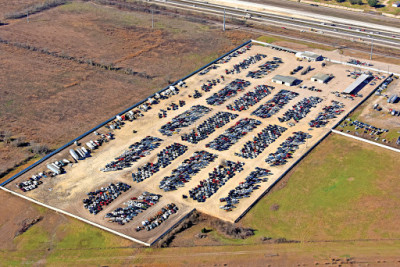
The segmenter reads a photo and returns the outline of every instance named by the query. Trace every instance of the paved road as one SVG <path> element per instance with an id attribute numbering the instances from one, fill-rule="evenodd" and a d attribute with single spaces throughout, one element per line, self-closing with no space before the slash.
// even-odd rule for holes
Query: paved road
<path id="1" fill-rule="evenodd" d="M 268 5 L 275 7 L 290 9 L 294 11 L 299 11 L 312 13 L 318 15 L 333 16 L 339 18 L 347 19 L 356 20 L 363 22 L 369 22 L 381 24 L 381 25 L 398 27 L 400 23 L 399 19 L 392 18 L 380 15 L 367 14 L 362 12 L 356 12 L 345 10 L 326 7 L 321 6 L 315 7 L 305 3 L 301 3 L 285 0 L 247 0 L 250 2 L 258 3 Z"/>

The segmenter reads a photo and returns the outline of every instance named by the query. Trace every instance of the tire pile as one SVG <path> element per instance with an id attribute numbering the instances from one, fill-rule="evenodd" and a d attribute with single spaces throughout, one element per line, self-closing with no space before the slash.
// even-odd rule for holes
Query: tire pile
<path id="1" fill-rule="evenodd" d="M 276 151 L 275 153 L 271 153 L 265 161 L 272 166 L 277 166 L 286 164 L 288 158 L 292 158 L 292 154 L 299 148 L 299 145 L 304 144 L 307 138 L 308 139 L 312 137 L 312 136 L 307 133 L 300 131 L 298 132 L 294 132 L 292 136 L 288 137 L 280 146 Z"/>
<path id="2" fill-rule="evenodd" d="M 216 93 L 206 99 L 207 104 L 212 105 L 220 105 L 222 104 L 229 99 L 237 95 L 238 91 L 243 91 L 246 86 L 247 88 L 250 84 L 250 82 L 242 79 L 236 79 L 227 85 L 222 89 Z"/>
<path id="3" fill-rule="evenodd" d="M 210 153 L 206 151 L 196 151 L 190 158 L 183 161 L 178 167 L 178 168 L 173 170 L 171 176 L 164 177 L 160 183 L 159 188 L 164 190 L 166 192 L 175 190 L 179 187 L 183 187 L 186 182 L 190 181 L 191 177 L 195 175 L 202 169 L 206 167 L 218 157 L 217 155 Z"/>
<path id="4" fill-rule="evenodd" d="M 155 216 L 151 217 L 144 221 L 142 221 L 142 225 L 137 227 L 136 230 L 138 232 L 145 229 L 148 231 L 155 229 L 157 227 L 167 220 L 171 215 L 177 213 L 179 209 L 178 208 L 174 203 L 169 203 L 171 204 L 168 204 L 159 211 Z"/>
<path id="5" fill-rule="evenodd" d="M 171 164 L 171 162 L 181 155 L 187 151 L 188 147 L 179 143 L 175 143 L 169 146 L 168 146 L 159 153 L 157 155 L 157 159 L 155 163 L 148 163 L 143 166 L 138 168 L 137 172 L 132 174 L 133 181 L 137 182 L 141 182 L 146 179 L 150 177 L 154 174 L 160 170 L 160 168 L 164 168 Z"/>
<path id="6" fill-rule="evenodd" d="M 182 128 L 187 127 L 194 123 L 197 120 L 205 115 L 211 111 L 211 109 L 207 107 L 199 105 L 195 105 L 188 110 L 181 114 L 173 118 L 171 122 L 169 122 L 161 127 L 159 130 L 162 134 L 168 136 L 172 136 L 175 132 L 179 132 L 181 127 Z"/>
<path id="7" fill-rule="evenodd" d="M 205 202 L 206 199 L 210 197 L 230 179 L 237 173 L 235 172 L 241 172 L 243 169 L 244 163 L 240 162 L 235 163 L 231 161 L 226 161 L 225 165 L 220 165 L 216 168 L 214 168 L 213 172 L 209 173 L 209 178 L 206 179 L 202 181 L 201 180 L 199 185 L 189 190 L 189 194 L 190 198 L 199 202 Z"/>
<path id="8" fill-rule="evenodd" d="M 233 205 L 239 203 L 240 199 L 250 197 L 253 191 L 259 188 L 259 183 L 268 181 L 268 178 L 260 179 L 272 174 L 269 170 L 257 167 L 256 167 L 255 171 L 251 172 L 248 177 L 246 177 L 245 181 L 240 183 L 237 187 L 229 192 L 227 197 L 223 198 L 220 198 L 220 202 L 225 202 L 227 203 L 219 208 L 227 211 L 233 211 L 231 210 L 237 207 Z"/>
<path id="9" fill-rule="evenodd" d="M 195 144 L 207 138 L 208 138 L 208 136 L 214 132 L 216 128 L 218 128 L 222 127 L 228 123 L 232 120 L 234 120 L 239 115 L 226 112 L 217 112 L 216 114 L 206 120 L 194 129 L 187 134 L 182 134 L 181 136 L 181 140 L 189 142 Z"/>
<path id="10" fill-rule="evenodd" d="M 113 161 L 107 164 L 106 164 L 105 168 L 99 169 L 104 172 L 120 170 L 131 166 L 131 163 L 138 161 L 141 158 L 149 155 L 151 151 L 157 148 L 161 143 L 162 139 L 155 137 L 148 136 L 143 139 L 129 146 L 129 150 L 125 151 L 123 154 L 118 157 Z"/>
<path id="11" fill-rule="evenodd" d="M 108 205 L 114 200 L 120 196 L 124 192 L 125 192 L 131 188 L 131 186 L 124 183 L 120 182 L 116 184 L 110 183 L 108 187 L 102 187 L 101 189 L 87 193 L 88 197 L 87 199 L 83 199 L 84 208 L 88 209 L 90 213 L 95 215 L 101 211 L 103 207 Z"/>
<path id="12" fill-rule="evenodd" d="M 316 107 L 318 103 L 322 102 L 323 100 L 322 98 L 311 96 L 311 97 L 303 99 L 296 104 L 292 106 L 292 109 L 290 109 L 283 114 L 283 116 L 278 118 L 280 122 L 284 122 L 288 121 L 292 119 L 296 122 L 298 122 L 302 119 L 306 117 L 307 115 L 311 110 L 311 109 Z"/>
<path id="13" fill-rule="evenodd" d="M 274 87 L 265 85 L 257 85 L 253 91 L 248 92 L 243 96 L 234 101 L 233 105 L 231 104 L 227 105 L 227 109 L 229 110 L 238 111 L 246 110 L 253 106 L 270 94 Z"/>
<path id="14" fill-rule="evenodd" d="M 247 141 L 240 151 L 240 153 L 235 153 L 235 155 L 245 158 L 249 158 L 254 159 L 260 154 L 272 143 L 281 136 L 281 134 L 287 130 L 287 128 L 281 126 L 275 125 L 269 125 L 256 135 L 252 141 Z"/>
<path id="15" fill-rule="evenodd" d="M 338 101 L 332 100 L 330 106 L 326 106 L 323 108 L 323 112 L 320 112 L 317 117 L 309 122 L 310 127 L 312 127 L 319 128 L 324 126 L 328 123 L 330 119 L 336 118 L 336 115 L 340 115 L 344 110 L 344 104 Z"/>
<path id="16" fill-rule="evenodd" d="M 289 101 L 293 99 L 299 95 L 298 93 L 283 89 L 277 93 L 272 99 L 263 104 L 252 113 L 252 114 L 261 118 L 268 118 L 275 114 L 285 106 Z"/>
<path id="17" fill-rule="evenodd" d="M 143 192 L 138 198 L 134 197 L 130 200 L 125 203 L 126 207 L 120 207 L 111 212 L 106 214 L 105 218 L 110 219 L 107 221 L 117 223 L 121 225 L 128 223 L 136 216 L 140 213 L 146 210 L 157 203 L 161 197 L 161 195 L 159 195 L 147 192 Z"/>
<path id="18" fill-rule="evenodd" d="M 219 136 L 214 140 L 206 145 L 206 147 L 209 147 L 215 150 L 221 151 L 228 150 L 232 145 L 236 143 L 244 136 L 249 132 L 253 130 L 262 123 L 258 120 L 245 118 L 240 120 L 233 126 L 227 129 L 224 133 Z"/>

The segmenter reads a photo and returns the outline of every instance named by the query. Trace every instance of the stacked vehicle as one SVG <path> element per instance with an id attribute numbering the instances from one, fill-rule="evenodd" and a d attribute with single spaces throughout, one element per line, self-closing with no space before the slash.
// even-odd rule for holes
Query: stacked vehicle
<path id="1" fill-rule="evenodd" d="M 289 101 L 293 99 L 299 95 L 298 93 L 287 90 L 282 89 L 270 100 L 263 104 L 255 110 L 252 114 L 261 118 L 268 118 L 280 111 Z"/>
<path id="2" fill-rule="evenodd" d="M 246 198 L 250 197 L 253 191 L 259 188 L 259 183 L 268 181 L 268 178 L 264 178 L 267 176 L 272 174 L 269 170 L 257 167 L 254 172 L 253 170 L 246 179 L 245 177 L 245 181 L 240 183 L 239 185 L 229 192 L 227 197 L 220 198 L 220 202 L 225 202 L 227 203 L 219 208 L 228 211 L 233 211 L 231 210 L 237 207 L 234 205 L 239 203 L 241 198 Z M 263 179 L 260 178 L 264 177 Z"/>
<path id="3" fill-rule="evenodd" d="M 234 101 L 233 105 L 231 104 L 227 105 L 227 109 L 230 110 L 237 111 L 241 111 L 246 110 L 253 106 L 259 102 L 264 98 L 269 95 L 274 88 L 275 87 L 264 85 L 257 85 L 253 91 L 248 92 L 243 96 Z"/>
<path id="4" fill-rule="evenodd" d="M 255 136 L 254 136 L 252 141 L 246 142 L 240 151 L 240 153 L 235 153 L 235 155 L 245 158 L 251 158 L 251 159 L 255 158 L 260 154 L 272 143 L 281 136 L 281 134 L 287 130 L 287 128 L 281 126 L 275 125 L 269 125 L 265 128 Z"/>
<path id="5" fill-rule="evenodd" d="M 220 165 L 216 168 L 214 168 L 213 172 L 209 173 L 209 178 L 202 181 L 196 187 L 189 190 L 189 194 L 190 198 L 199 202 L 205 202 L 206 199 L 210 197 L 215 193 L 229 180 L 238 172 L 242 172 L 244 164 L 245 163 L 239 162 L 226 161 L 224 165 Z"/>
<path id="6" fill-rule="evenodd" d="M 255 128 L 262 123 L 258 120 L 247 118 L 245 118 L 240 120 L 233 126 L 227 129 L 224 133 L 219 136 L 214 140 L 206 145 L 206 147 L 209 147 L 215 150 L 221 151 L 228 150 L 232 145 L 236 143 L 244 136 L 249 132 L 255 129 Z"/>
<path id="7" fill-rule="evenodd" d="M 155 149 L 160 145 L 163 140 L 156 137 L 148 136 L 143 139 L 129 146 L 129 150 L 125 151 L 123 154 L 118 157 L 113 161 L 107 164 L 103 169 L 99 169 L 104 172 L 120 170 L 124 168 L 130 167 L 132 163 L 137 161 L 142 158 L 150 154 L 150 150 L 151 151 Z"/>
<path id="8" fill-rule="evenodd" d="M 196 144 L 200 141 L 204 140 L 218 128 L 222 127 L 238 116 L 237 114 L 233 114 L 228 112 L 217 112 L 216 114 L 206 120 L 194 129 L 187 134 L 182 134 L 181 137 L 182 141 L 186 141 L 191 143 Z"/>
<path id="9" fill-rule="evenodd" d="M 157 154 L 157 159 L 154 163 L 150 162 L 143 166 L 138 168 L 137 172 L 132 174 L 133 181 L 137 182 L 141 182 L 156 173 L 161 169 L 159 168 L 164 168 L 171 164 L 173 160 L 174 160 L 178 157 L 186 152 L 188 148 L 187 146 L 178 143 L 174 143 L 167 147 Z"/>
<path id="10" fill-rule="evenodd" d="M 99 213 L 103 208 L 103 206 L 107 206 L 117 198 L 124 192 L 128 191 L 131 187 L 130 185 L 120 182 L 115 184 L 111 183 L 106 187 L 102 187 L 98 190 L 87 193 L 88 197 L 87 199 L 83 199 L 84 208 L 88 209 L 90 213 L 95 215 Z"/>
<path id="11" fill-rule="evenodd" d="M 190 158 L 183 161 L 178 167 L 178 168 L 173 170 L 171 176 L 164 177 L 160 183 L 159 188 L 165 191 L 170 191 L 175 190 L 179 187 L 183 187 L 186 182 L 190 181 L 191 177 L 195 175 L 202 169 L 206 167 L 218 157 L 217 155 L 210 153 L 206 151 L 196 151 Z"/>
<path id="12" fill-rule="evenodd" d="M 296 132 L 294 132 L 293 135 L 287 138 L 274 153 L 269 154 L 269 155 L 265 161 L 272 166 L 276 166 L 283 165 L 287 163 L 287 159 L 292 158 L 292 154 L 298 149 L 300 145 L 305 143 L 307 138 L 308 139 L 312 137 L 312 136 L 307 133 L 300 131 Z"/>

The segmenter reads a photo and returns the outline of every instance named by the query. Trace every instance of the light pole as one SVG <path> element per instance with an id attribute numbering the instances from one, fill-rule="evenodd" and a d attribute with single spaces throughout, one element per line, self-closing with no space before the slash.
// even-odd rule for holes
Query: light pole
<path id="1" fill-rule="evenodd" d="M 373 38 L 371 38 L 371 47 L 370 60 L 372 60 L 373 46 Z"/>

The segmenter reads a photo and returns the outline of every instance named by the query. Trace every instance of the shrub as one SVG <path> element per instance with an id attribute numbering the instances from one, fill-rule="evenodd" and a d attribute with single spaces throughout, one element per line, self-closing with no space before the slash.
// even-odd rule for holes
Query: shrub
<path id="1" fill-rule="evenodd" d="M 378 2 L 377 0 L 368 0 L 368 5 L 372 7 L 373 7 L 377 6 Z"/>

